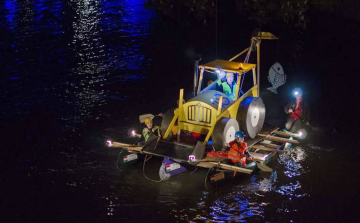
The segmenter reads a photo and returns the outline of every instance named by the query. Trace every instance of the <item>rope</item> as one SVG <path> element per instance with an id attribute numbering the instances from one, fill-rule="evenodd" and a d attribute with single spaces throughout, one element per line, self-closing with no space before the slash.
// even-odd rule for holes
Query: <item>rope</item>
<path id="1" fill-rule="evenodd" d="M 252 40 L 251 45 L 249 49 L 246 57 L 244 61 L 244 63 L 248 63 L 249 58 L 252 50 L 253 45 L 255 41 L 253 41 Z"/>
<path id="2" fill-rule="evenodd" d="M 121 171 L 120 167 L 119 169 L 119 165 L 118 162 L 119 164 L 119 159 L 121 154 L 121 150 L 117 159 L 117 169 Z"/>
<path id="3" fill-rule="evenodd" d="M 246 56 L 244 60 L 244 63 L 248 63 L 249 59 L 252 49 L 253 45 L 255 41 L 252 41 Z M 241 94 L 242 88 L 244 81 L 244 80 L 246 73 L 243 73 L 241 82 L 239 94 Z"/>
<path id="4" fill-rule="evenodd" d="M 158 183 L 162 182 L 163 180 L 160 179 L 159 181 L 148 178 L 145 174 L 145 163 L 147 160 L 147 156 L 148 156 L 147 154 L 144 160 L 143 167 L 143 176 L 148 180 L 153 182 Z"/>
<path id="5" fill-rule="evenodd" d="M 148 178 L 145 174 L 145 165 L 146 161 L 147 161 L 152 157 L 151 155 L 148 159 L 148 155 L 146 155 L 143 163 L 143 176 L 148 180 L 153 182 L 158 183 L 162 182 L 163 180 L 160 179 L 159 181 Z M 157 137 L 157 141 L 153 151 L 155 151 L 156 148 L 158 144 L 160 137 Z"/>
<path id="6" fill-rule="evenodd" d="M 193 174 L 198 168 L 196 166 L 195 170 L 194 170 L 188 174 Z"/>

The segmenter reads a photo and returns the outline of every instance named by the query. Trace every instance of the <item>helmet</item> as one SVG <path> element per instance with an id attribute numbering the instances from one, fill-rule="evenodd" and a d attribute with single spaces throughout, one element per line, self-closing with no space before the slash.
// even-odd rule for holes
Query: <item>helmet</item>
<path id="1" fill-rule="evenodd" d="M 293 91 L 293 95 L 296 96 L 302 96 L 303 93 L 301 89 L 299 88 L 295 88 Z"/>
<path id="2" fill-rule="evenodd" d="M 144 123 L 147 124 L 152 120 L 148 117 L 146 118 Z"/>
<path id="3" fill-rule="evenodd" d="M 235 134 L 235 138 L 244 138 L 247 136 L 241 131 L 237 131 Z"/>

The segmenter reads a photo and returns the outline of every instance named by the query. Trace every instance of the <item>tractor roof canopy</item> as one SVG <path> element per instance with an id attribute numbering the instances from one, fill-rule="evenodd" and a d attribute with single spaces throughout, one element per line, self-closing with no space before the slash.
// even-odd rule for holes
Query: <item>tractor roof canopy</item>
<path id="1" fill-rule="evenodd" d="M 241 73 L 246 72 L 256 67 L 256 65 L 255 64 L 245 63 L 234 62 L 225 60 L 215 60 L 208 63 L 201 65 L 198 66 L 206 69 L 215 70 L 219 70 L 217 69 L 223 70 L 229 72 L 234 72 Z"/>

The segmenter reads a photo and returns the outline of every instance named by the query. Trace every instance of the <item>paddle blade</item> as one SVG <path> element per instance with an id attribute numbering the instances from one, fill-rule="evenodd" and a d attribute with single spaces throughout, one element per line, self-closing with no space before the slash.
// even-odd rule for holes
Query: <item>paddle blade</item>
<path id="1" fill-rule="evenodd" d="M 262 163 L 257 163 L 257 167 L 261 170 L 265 172 L 273 172 L 273 169 Z"/>

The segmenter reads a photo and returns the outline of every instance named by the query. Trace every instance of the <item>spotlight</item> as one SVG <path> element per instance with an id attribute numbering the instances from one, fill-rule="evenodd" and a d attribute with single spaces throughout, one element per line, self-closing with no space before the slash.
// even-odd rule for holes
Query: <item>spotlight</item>
<path id="1" fill-rule="evenodd" d="M 299 139 L 303 139 L 306 138 L 307 134 L 306 130 L 304 129 L 300 129 L 297 134 L 297 136 Z"/>
<path id="2" fill-rule="evenodd" d="M 106 143 L 108 147 L 112 147 L 113 144 L 111 140 L 107 140 Z"/>

